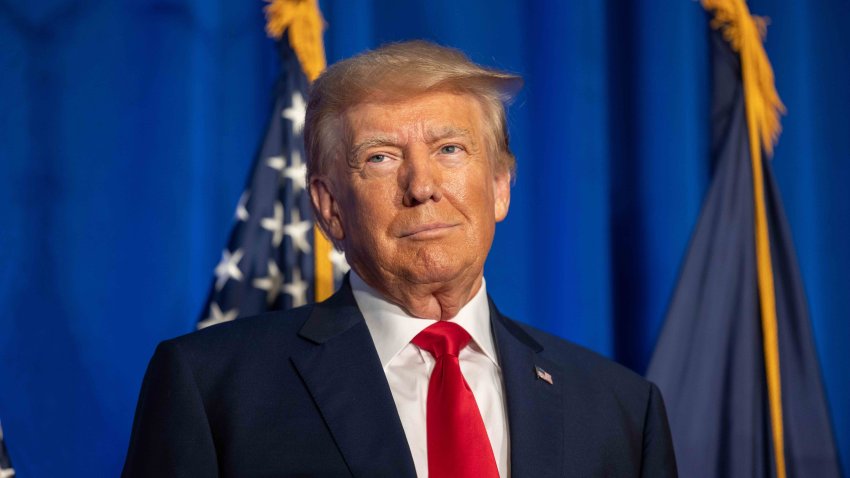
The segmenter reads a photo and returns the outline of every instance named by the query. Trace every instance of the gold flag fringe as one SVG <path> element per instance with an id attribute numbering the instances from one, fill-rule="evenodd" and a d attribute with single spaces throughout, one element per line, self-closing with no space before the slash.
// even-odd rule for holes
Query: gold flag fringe
<path id="1" fill-rule="evenodd" d="M 774 73 L 762 43 L 766 34 L 767 22 L 765 18 L 751 15 L 744 0 L 702 0 L 702 4 L 706 10 L 713 10 L 714 17 L 710 25 L 716 29 L 720 29 L 724 37 L 740 55 L 748 111 L 752 110 L 755 117 L 755 128 L 762 146 L 770 157 L 773 153 L 773 148 L 777 141 L 781 131 L 780 116 L 787 112 L 775 88 Z"/>
<path id="2" fill-rule="evenodd" d="M 762 149 L 770 156 L 781 131 L 779 117 L 786 112 L 774 86 L 774 75 L 762 43 L 766 33 L 766 21 L 762 18 L 752 16 L 744 0 L 702 0 L 703 7 L 714 12 L 714 17 L 711 23 L 712 28 L 721 30 L 725 38 L 740 57 L 753 177 L 754 193 L 754 230 L 764 356 L 769 405 L 772 440 L 777 478 L 786 478 L 786 470 L 780 364 L 774 278 L 772 266 L 764 189 Z"/>
<path id="3" fill-rule="evenodd" d="M 268 35 L 277 39 L 281 38 L 284 32 L 288 32 L 289 42 L 296 54 L 308 80 L 313 81 L 327 67 L 322 35 L 325 24 L 318 6 L 318 0 L 265 0 L 271 3 L 264 8 L 267 20 L 266 29 Z"/>

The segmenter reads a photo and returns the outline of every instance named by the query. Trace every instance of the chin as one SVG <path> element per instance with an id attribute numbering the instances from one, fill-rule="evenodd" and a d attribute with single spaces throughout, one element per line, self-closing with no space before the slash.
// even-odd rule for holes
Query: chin
<path id="1" fill-rule="evenodd" d="M 449 253 L 444 253 L 440 254 L 418 254 L 416 258 L 412 261 L 404 264 L 399 264 L 404 270 L 403 276 L 410 282 L 419 284 L 442 283 L 453 281 L 465 273 L 470 270 L 471 263 Z"/>

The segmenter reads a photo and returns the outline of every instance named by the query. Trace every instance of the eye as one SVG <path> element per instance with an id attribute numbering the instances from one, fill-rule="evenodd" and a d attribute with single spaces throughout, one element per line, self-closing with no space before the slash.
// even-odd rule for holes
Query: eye
<path id="1" fill-rule="evenodd" d="M 440 152 L 444 154 L 453 154 L 461 151 L 460 147 L 456 145 L 446 145 L 442 147 L 441 146 Z"/>
<path id="2" fill-rule="evenodd" d="M 370 163 L 381 163 L 388 159 L 387 158 L 386 155 L 380 154 L 376 154 L 369 157 L 368 157 L 366 161 Z"/>

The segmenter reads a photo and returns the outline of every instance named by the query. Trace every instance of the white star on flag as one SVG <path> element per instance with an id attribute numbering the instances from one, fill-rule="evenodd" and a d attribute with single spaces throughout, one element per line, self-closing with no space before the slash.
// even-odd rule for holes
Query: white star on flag
<path id="1" fill-rule="evenodd" d="M 272 241 L 275 247 L 279 246 L 283 238 L 285 225 L 284 224 L 284 213 L 283 206 L 280 201 L 276 201 L 274 207 L 274 213 L 272 217 L 261 219 L 261 227 L 273 233 Z"/>
<path id="2" fill-rule="evenodd" d="M 302 280 L 300 268 L 294 268 L 292 272 L 292 283 L 285 283 L 282 287 L 282 291 L 292 298 L 292 307 L 298 307 L 306 304 L 307 300 L 306 293 L 308 289 L 308 283 Z"/>
<path id="3" fill-rule="evenodd" d="M 216 278 L 216 289 L 220 291 L 230 278 L 240 281 L 243 279 L 242 273 L 238 266 L 243 256 L 244 252 L 241 248 L 231 254 L 227 249 L 223 250 L 221 259 L 214 271 Z"/>
<path id="4" fill-rule="evenodd" d="M 197 327 L 200 329 L 217 324 L 234 320 L 238 315 L 238 310 L 234 308 L 226 312 L 222 312 L 218 304 L 213 301 L 210 306 L 210 316 L 198 323 Z"/>
<path id="5" fill-rule="evenodd" d="M 297 150 L 293 150 L 291 153 L 291 165 L 282 171 L 282 177 L 287 178 L 291 180 L 294 188 L 293 194 L 297 194 L 306 188 L 306 173 L 307 171 L 306 164 L 301 162 L 301 153 Z"/>
<path id="6" fill-rule="evenodd" d="M 271 259 L 268 262 L 268 276 L 260 278 L 254 279 L 253 283 L 253 287 L 267 291 L 267 303 L 272 305 L 280 292 L 283 278 L 281 273 L 275 261 Z"/>
<path id="7" fill-rule="evenodd" d="M 248 191 L 242 193 L 237 206 L 235 213 L 235 218 L 241 221 L 247 221 L 250 216 L 246 208 L 247 202 L 250 195 Z"/>
<path id="8" fill-rule="evenodd" d="M 285 158 L 282 156 L 272 156 L 266 159 L 266 165 L 269 167 L 278 171 L 282 171 L 286 164 Z"/>
<path id="9" fill-rule="evenodd" d="M 335 281 L 339 280 L 342 276 L 351 269 L 346 260 L 344 252 L 340 251 L 335 248 L 332 248 L 328 255 L 329 261 L 331 262 Z"/>
<path id="10" fill-rule="evenodd" d="M 266 159 L 266 165 L 271 168 L 280 172 L 281 180 L 288 179 L 292 181 L 294 189 L 293 194 L 297 194 L 306 189 L 306 173 L 307 169 L 306 164 L 302 162 L 302 158 L 299 150 L 293 150 L 291 153 L 291 165 L 286 167 L 286 159 L 282 156 L 273 156 Z"/>
<path id="11" fill-rule="evenodd" d="M 283 110 L 282 117 L 291 121 L 294 134 L 301 134 L 304 125 L 306 112 L 306 104 L 303 97 L 299 91 L 294 91 L 292 95 L 291 106 Z"/>
<path id="12" fill-rule="evenodd" d="M 305 254 L 312 250 L 307 238 L 307 232 L 311 231 L 313 227 L 311 221 L 302 221 L 298 209 L 294 209 L 291 214 L 291 223 L 284 225 L 284 233 L 291 238 L 293 246 L 295 247 Z"/>

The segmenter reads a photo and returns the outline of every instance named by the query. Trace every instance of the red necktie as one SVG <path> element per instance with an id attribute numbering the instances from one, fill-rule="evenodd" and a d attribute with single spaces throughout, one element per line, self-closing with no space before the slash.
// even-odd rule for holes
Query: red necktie
<path id="1" fill-rule="evenodd" d="M 437 361 L 430 378 L 427 402 L 427 446 L 429 478 L 458 478 L 465 477 L 498 478 L 499 474 L 491 445 L 479 410 L 473 394 L 461 372 L 458 359 L 459 351 L 468 344 L 471 336 L 460 326 L 452 322 L 440 321 L 422 331 L 411 342 L 432 354 Z"/>

